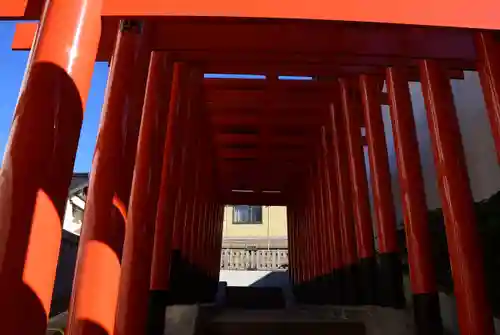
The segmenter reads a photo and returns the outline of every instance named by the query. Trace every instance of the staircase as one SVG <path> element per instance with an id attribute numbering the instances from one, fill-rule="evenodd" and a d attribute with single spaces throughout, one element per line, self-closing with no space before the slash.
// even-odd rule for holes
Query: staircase
<path id="1" fill-rule="evenodd" d="M 366 306 L 354 306 L 350 307 L 330 306 L 295 305 L 285 302 L 280 288 L 227 287 L 226 298 L 222 304 L 199 306 L 194 335 L 251 335 L 255 334 L 264 335 L 288 334 L 293 335 L 325 334 L 336 335 L 408 335 L 412 333 L 411 316 L 405 311 L 396 310 L 389 308 Z"/>

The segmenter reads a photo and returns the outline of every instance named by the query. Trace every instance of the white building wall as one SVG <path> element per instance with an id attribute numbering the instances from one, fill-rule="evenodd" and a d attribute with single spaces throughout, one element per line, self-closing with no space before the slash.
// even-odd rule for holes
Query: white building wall
<path id="1" fill-rule="evenodd" d="M 500 190 L 500 169 L 496 159 L 495 149 L 483 98 L 478 76 L 476 72 L 465 72 L 465 80 L 452 80 L 452 86 L 466 158 L 471 187 L 475 201 L 483 200 Z M 410 83 L 410 90 L 412 95 L 413 109 L 416 126 L 428 207 L 430 209 L 440 208 L 441 204 L 437 186 L 436 171 L 433 159 L 429 132 L 423 97 L 420 83 Z M 392 186 L 398 219 L 400 223 L 402 219 L 398 177 L 392 130 L 388 106 L 383 106 L 383 113 L 392 179 Z"/>

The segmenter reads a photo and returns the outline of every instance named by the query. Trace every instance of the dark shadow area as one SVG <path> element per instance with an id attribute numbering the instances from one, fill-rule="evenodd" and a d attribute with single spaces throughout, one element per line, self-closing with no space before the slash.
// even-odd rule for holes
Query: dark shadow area
<path id="1" fill-rule="evenodd" d="M 500 250 L 498 246 L 500 238 L 500 192 L 498 192 L 489 198 L 478 202 L 474 202 L 474 207 L 482 250 L 484 265 L 487 296 L 492 307 L 495 316 L 500 315 L 500 287 L 498 284 L 500 281 Z M 449 257 L 444 219 L 442 209 L 436 209 L 428 211 L 428 219 L 429 229 L 431 236 L 431 247 L 436 274 L 436 278 L 439 291 L 449 294 L 453 294 L 454 287 Z M 400 249 L 404 251 L 402 257 L 407 258 L 407 251 L 404 231 L 400 229 L 399 233 Z M 405 274 L 409 273 L 408 265 L 406 260 L 403 267 Z"/>
<path id="2" fill-rule="evenodd" d="M 228 286 L 226 289 L 226 307 L 230 308 L 253 309 L 280 309 L 285 308 L 286 304 L 285 298 L 281 287 L 235 287 Z"/>
<path id="3" fill-rule="evenodd" d="M 60 250 L 56 273 L 56 277 L 53 291 L 51 308 L 49 317 L 51 317 L 68 310 L 71 297 L 72 288 L 78 248 L 78 236 L 63 230 Z"/>
<path id="4" fill-rule="evenodd" d="M 344 334 L 355 335 L 366 335 L 366 330 L 364 324 L 353 322 L 273 322 L 228 322 L 220 323 L 216 322 L 210 323 L 195 333 L 198 335 L 232 335 L 236 334 L 243 335 L 251 335 L 255 334 L 264 335 L 275 335 L 279 334 L 288 335 L 311 335 L 309 334 L 320 335 Z"/>
<path id="5" fill-rule="evenodd" d="M 181 304 L 193 304 L 201 302 L 214 302 L 218 287 L 218 278 L 212 278 L 202 269 L 186 260 L 182 255 L 180 250 L 173 250 L 171 256 L 171 264 L 170 277 L 171 289 L 168 304 L 170 305 Z"/>

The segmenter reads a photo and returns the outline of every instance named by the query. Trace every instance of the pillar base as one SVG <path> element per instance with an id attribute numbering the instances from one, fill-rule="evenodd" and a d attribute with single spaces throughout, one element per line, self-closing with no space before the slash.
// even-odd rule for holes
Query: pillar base
<path id="1" fill-rule="evenodd" d="M 343 288 L 342 287 L 342 270 L 340 269 L 333 269 L 333 270 L 328 277 L 328 302 L 331 304 L 336 305 L 340 305 L 342 302 L 342 298 L 341 300 Z"/>
<path id="2" fill-rule="evenodd" d="M 437 291 L 432 293 L 414 294 L 413 298 L 414 317 L 417 335 L 442 335 L 444 333 L 440 311 L 439 297 Z"/>
<path id="3" fill-rule="evenodd" d="M 154 335 L 159 334 L 163 334 L 164 330 L 165 322 L 165 318 L 166 308 L 169 304 L 170 295 L 169 291 L 165 290 L 151 290 L 149 293 L 149 302 L 148 311 L 149 309 L 147 324 L 147 334 Z"/>
<path id="4" fill-rule="evenodd" d="M 359 269 L 358 264 L 351 264 L 339 270 L 339 275 L 341 282 L 342 289 L 341 296 L 341 301 L 343 305 L 358 305 L 359 303 L 358 283 Z"/>
<path id="5" fill-rule="evenodd" d="M 218 280 L 209 276 L 201 269 L 184 258 L 179 250 L 173 250 L 171 256 L 171 298 L 168 303 L 173 305 L 178 304 L 195 304 L 201 302 L 213 302 L 217 293 L 218 285 Z"/>
<path id="6" fill-rule="evenodd" d="M 379 285 L 379 290 L 378 301 L 381 306 L 402 309 L 405 307 L 406 303 L 404 294 L 402 268 L 401 261 L 398 253 L 381 253 L 379 256 L 379 275 L 378 279 Z"/>
<path id="7" fill-rule="evenodd" d="M 361 258 L 359 261 L 359 274 L 358 278 L 359 288 L 361 293 L 359 297 L 359 303 L 363 305 L 373 305 L 377 304 L 377 261 L 375 257 L 370 257 L 366 258 Z"/>

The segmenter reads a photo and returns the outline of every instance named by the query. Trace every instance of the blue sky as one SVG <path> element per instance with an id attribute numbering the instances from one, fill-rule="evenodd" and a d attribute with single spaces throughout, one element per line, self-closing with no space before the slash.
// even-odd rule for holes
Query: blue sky
<path id="1" fill-rule="evenodd" d="M 29 52 L 11 51 L 11 44 L 13 37 L 15 24 L 12 22 L 0 22 L 0 157 L 2 157 L 8 137 L 13 114 L 25 69 L 28 53 Z M 77 172 L 86 172 L 90 170 L 93 153 L 95 145 L 107 77 L 108 67 L 106 63 L 96 63 L 94 70 L 91 88 L 88 99 L 80 139 L 74 170 Z M 233 78 L 256 79 L 264 79 L 265 76 L 234 75 L 206 74 L 206 77 L 215 78 Z M 284 76 L 279 79 L 295 80 L 312 79 L 301 77 L 290 77 Z"/>
<path id="2" fill-rule="evenodd" d="M 10 128 L 11 122 L 26 64 L 28 52 L 12 51 L 10 47 L 14 32 L 14 23 L 10 22 L 0 22 L 0 152 L 2 157 L 5 148 Z M 103 101 L 108 67 L 106 63 L 99 63 L 95 65 L 91 89 L 88 100 L 75 164 L 75 171 L 82 172 L 86 172 L 90 170 L 92 157 L 96 139 L 101 109 Z"/>

